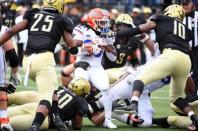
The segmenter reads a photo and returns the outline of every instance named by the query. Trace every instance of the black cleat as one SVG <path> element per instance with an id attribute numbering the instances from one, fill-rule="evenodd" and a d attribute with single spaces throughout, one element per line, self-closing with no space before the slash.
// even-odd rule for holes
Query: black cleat
<path id="1" fill-rule="evenodd" d="M 192 125 L 188 126 L 188 130 L 191 131 L 198 131 L 198 119 L 197 115 L 193 114 L 195 115 L 193 115 L 189 118 L 192 120 Z"/>
<path id="2" fill-rule="evenodd" d="M 54 115 L 53 119 L 55 127 L 56 127 L 57 131 L 68 131 L 68 129 L 64 122 L 61 120 L 60 116 L 56 115 Z"/>
<path id="3" fill-rule="evenodd" d="M 27 131 L 40 131 L 39 126 L 37 125 L 32 125 L 30 129 Z"/>
<path id="4" fill-rule="evenodd" d="M 138 111 L 138 103 L 136 101 L 132 101 L 130 105 L 121 107 L 114 108 L 114 110 L 112 110 L 116 113 L 121 114 L 127 113 L 129 114 L 133 114 L 137 115 Z"/>

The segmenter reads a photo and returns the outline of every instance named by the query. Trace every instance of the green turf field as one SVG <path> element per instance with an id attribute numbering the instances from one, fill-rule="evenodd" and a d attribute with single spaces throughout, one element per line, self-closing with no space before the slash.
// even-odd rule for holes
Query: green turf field
<path id="1" fill-rule="evenodd" d="M 151 94 L 151 98 L 152 104 L 155 110 L 155 117 L 164 117 L 170 115 L 177 115 L 172 111 L 171 110 L 169 106 L 168 95 L 168 86 L 165 87 Z M 180 129 L 170 128 L 168 129 L 156 127 L 148 128 L 133 128 L 127 125 L 121 123 L 117 121 L 113 121 L 118 125 L 118 129 L 107 129 L 100 127 L 93 126 L 93 125 L 90 121 L 85 118 L 83 122 L 84 128 L 83 126 L 82 131 L 104 131 L 108 130 L 125 131 L 132 131 L 130 130 L 139 131 L 163 131 L 167 130 L 172 131 L 183 131 L 187 129 Z M 30 80 L 29 79 L 28 86 L 29 87 L 24 87 L 22 82 L 21 86 L 19 86 L 17 87 L 17 91 L 24 90 L 36 90 L 34 82 L 33 82 Z M 60 69 L 58 67 L 57 72 L 58 74 Z M 25 74 L 21 71 L 20 70 L 21 74 Z M 24 77 L 24 75 L 22 75 L 22 80 Z M 7 74 L 9 75 L 10 73 L 8 72 Z"/>

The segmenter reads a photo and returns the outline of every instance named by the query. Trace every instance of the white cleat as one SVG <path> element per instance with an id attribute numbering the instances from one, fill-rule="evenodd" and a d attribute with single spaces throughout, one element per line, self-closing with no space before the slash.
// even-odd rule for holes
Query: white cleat
<path id="1" fill-rule="evenodd" d="M 1 124 L 0 129 L 3 131 L 13 131 L 13 130 L 10 124 Z"/>
<path id="2" fill-rule="evenodd" d="M 105 121 L 103 124 L 103 127 L 109 128 L 110 129 L 114 129 L 118 127 L 116 125 L 111 122 L 113 121 L 107 120 L 109 121 Z"/>

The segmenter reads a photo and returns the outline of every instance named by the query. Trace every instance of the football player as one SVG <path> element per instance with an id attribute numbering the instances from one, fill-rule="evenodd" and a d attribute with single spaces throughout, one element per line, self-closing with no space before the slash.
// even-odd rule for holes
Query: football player
<path id="1" fill-rule="evenodd" d="M 14 92 L 16 88 L 10 83 L 9 84 L 6 80 L 6 64 L 5 55 L 6 55 L 10 63 L 12 75 L 11 76 L 15 81 L 17 83 L 13 83 L 17 85 L 18 85 L 20 81 L 18 78 L 18 58 L 14 48 L 11 40 L 7 40 L 9 41 L 5 42 L 3 46 L 0 46 L 0 97 L 1 95 L 0 100 L 0 130 L 4 130 L 13 131 L 13 130 L 9 123 L 9 118 L 7 115 L 7 99 L 8 101 L 7 95 L 7 91 L 8 93 L 12 93 Z M 8 28 L 2 25 L 2 16 L 0 12 L 0 37 Z"/>
<path id="2" fill-rule="evenodd" d="M 154 44 L 150 39 L 146 33 L 144 33 L 135 37 L 117 37 L 116 36 L 115 41 L 113 44 L 116 49 L 117 55 L 117 56 L 116 60 L 112 62 L 104 53 L 103 57 L 102 64 L 108 75 L 110 83 L 112 83 L 112 84 L 117 80 L 118 80 L 120 76 L 124 74 L 124 68 L 119 68 L 125 65 L 126 65 L 127 59 L 128 56 L 135 53 L 136 49 L 138 48 L 138 44 L 140 44 L 140 41 L 145 44 L 152 53 L 153 55 L 154 53 Z M 121 14 L 116 18 L 115 22 L 115 26 L 117 31 L 124 30 L 128 28 L 134 27 L 133 20 L 128 14 Z M 138 63 L 138 58 L 135 58 L 134 61 L 134 66 L 137 66 L 139 62 Z"/>
<path id="3" fill-rule="evenodd" d="M 17 15 L 16 11 L 13 9 L 11 9 L 12 3 L 13 5 L 13 0 L 1 0 L 0 7 L 1 5 L 1 12 L 3 16 L 3 25 L 10 28 L 11 27 L 15 25 L 15 19 Z"/>
<path id="4" fill-rule="evenodd" d="M 104 52 L 111 61 L 115 61 L 116 59 L 116 50 L 114 46 L 113 45 L 114 39 L 110 38 L 101 38 L 99 37 L 101 33 L 110 31 L 109 30 L 109 23 L 110 21 L 108 13 L 106 11 L 99 8 L 94 8 L 89 12 L 88 17 L 85 24 L 82 24 L 78 25 L 74 28 L 73 35 L 73 39 L 77 41 L 75 42 L 81 46 L 80 52 L 77 56 L 76 61 L 80 61 L 89 63 L 90 67 L 86 70 L 85 70 L 81 68 L 76 68 L 74 72 L 74 78 L 78 78 L 81 77 L 86 79 L 96 88 L 102 92 L 102 94 L 105 94 L 106 90 L 110 89 L 109 88 L 109 82 L 108 77 L 101 63 Z M 107 104 L 108 101 L 103 101 L 103 104 Z"/>
<path id="5" fill-rule="evenodd" d="M 48 114 L 49 120 L 46 118 L 40 128 L 37 128 L 37 130 L 44 129 L 55 128 L 55 127 L 60 131 L 64 131 L 68 128 L 65 127 L 63 128 L 64 123 L 62 121 L 72 120 L 72 123 L 73 129 L 77 129 L 79 130 L 82 126 L 82 116 L 89 113 L 88 105 L 85 99 L 84 98 L 90 91 L 90 85 L 88 81 L 82 78 L 76 78 L 78 79 L 74 79 L 69 83 L 68 88 L 64 87 L 59 87 L 54 93 L 53 99 L 52 106 L 50 109 L 51 112 Z M 15 130 L 27 130 L 31 124 L 34 118 L 34 113 L 36 110 L 37 102 L 33 102 L 31 103 L 27 103 L 25 104 L 12 107 L 9 107 L 8 112 L 8 114 L 10 118 L 10 122 L 12 126 Z M 20 94 L 24 94 L 22 95 L 17 97 L 16 100 L 20 97 L 22 98 L 23 96 L 28 97 L 26 93 L 25 95 L 22 90 Z M 38 97 L 42 96 L 40 94 L 35 92 L 34 96 Z M 56 119 L 60 117 L 62 119 Z M 12 96 L 11 94 L 9 97 Z"/>
<path id="6" fill-rule="evenodd" d="M 25 55 L 23 61 L 23 67 L 26 72 L 25 80 L 27 83 L 28 76 L 37 83 L 38 91 L 42 96 L 39 103 L 35 117 L 35 119 L 32 124 L 33 127 L 41 125 L 45 118 L 46 114 L 48 114 L 51 104 L 51 99 L 53 92 L 57 87 L 57 78 L 56 74 L 54 56 L 53 54 L 56 44 L 60 41 L 61 35 L 69 47 L 70 53 L 74 54 L 78 54 L 78 49 L 73 39 L 71 34 L 73 29 L 73 25 L 70 19 L 64 15 L 62 15 L 64 3 L 63 0 L 53 0 L 55 1 L 47 0 L 43 0 L 43 9 L 34 9 L 27 11 L 24 17 L 24 20 L 5 32 L 0 39 L 0 45 L 1 45 L 10 38 L 17 33 L 23 30 L 28 29 L 28 41 L 26 50 Z"/>
<path id="7" fill-rule="evenodd" d="M 149 30 L 154 29 L 156 33 L 156 38 L 159 44 L 159 48 L 162 53 L 159 57 L 151 62 L 143 72 L 141 72 L 133 83 L 133 90 L 132 94 L 131 103 L 129 106 L 126 106 L 121 109 L 127 112 L 133 112 L 131 111 L 138 112 L 138 101 L 141 94 L 144 88 L 144 86 L 154 81 L 170 75 L 171 76 L 170 93 L 170 102 L 176 106 L 188 115 L 198 130 L 198 118 L 195 114 L 190 107 L 188 103 L 184 98 L 184 90 L 188 76 L 191 67 L 191 63 L 189 55 L 189 45 L 188 43 L 191 39 L 191 32 L 182 22 L 185 15 L 183 8 L 179 5 L 170 5 L 164 10 L 163 15 L 155 15 L 150 18 L 150 21 L 135 28 L 134 28 L 113 34 L 117 36 L 122 36 L 138 34 Z"/>

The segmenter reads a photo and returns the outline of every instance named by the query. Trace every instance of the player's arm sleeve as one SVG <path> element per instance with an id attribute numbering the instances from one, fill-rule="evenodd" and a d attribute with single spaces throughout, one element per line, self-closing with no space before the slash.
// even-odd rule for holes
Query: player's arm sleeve
<path id="1" fill-rule="evenodd" d="M 83 29 L 81 28 L 84 28 L 79 25 L 77 25 L 74 29 L 72 33 L 73 37 L 73 39 L 80 41 L 83 41 L 84 37 L 83 39 L 84 34 L 83 33 Z"/>
<path id="2" fill-rule="evenodd" d="M 73 21 L 66 15 L 65 14 L 61 16 L 62 19 L 61 24 L 62 28 L 66 31 L 72 34 L 74 27 Z"/>
<path id="3" fill-rule="evenodd" d="M 79 97 L 79 101 L 78 99 L 80 105 L 78 106 L 80 106 L 79 110 L 79 114 L 82 116 L 85 116 L 86 114 L 90 114 L 88 103 L 86 102 L 85 98 Z"/>

